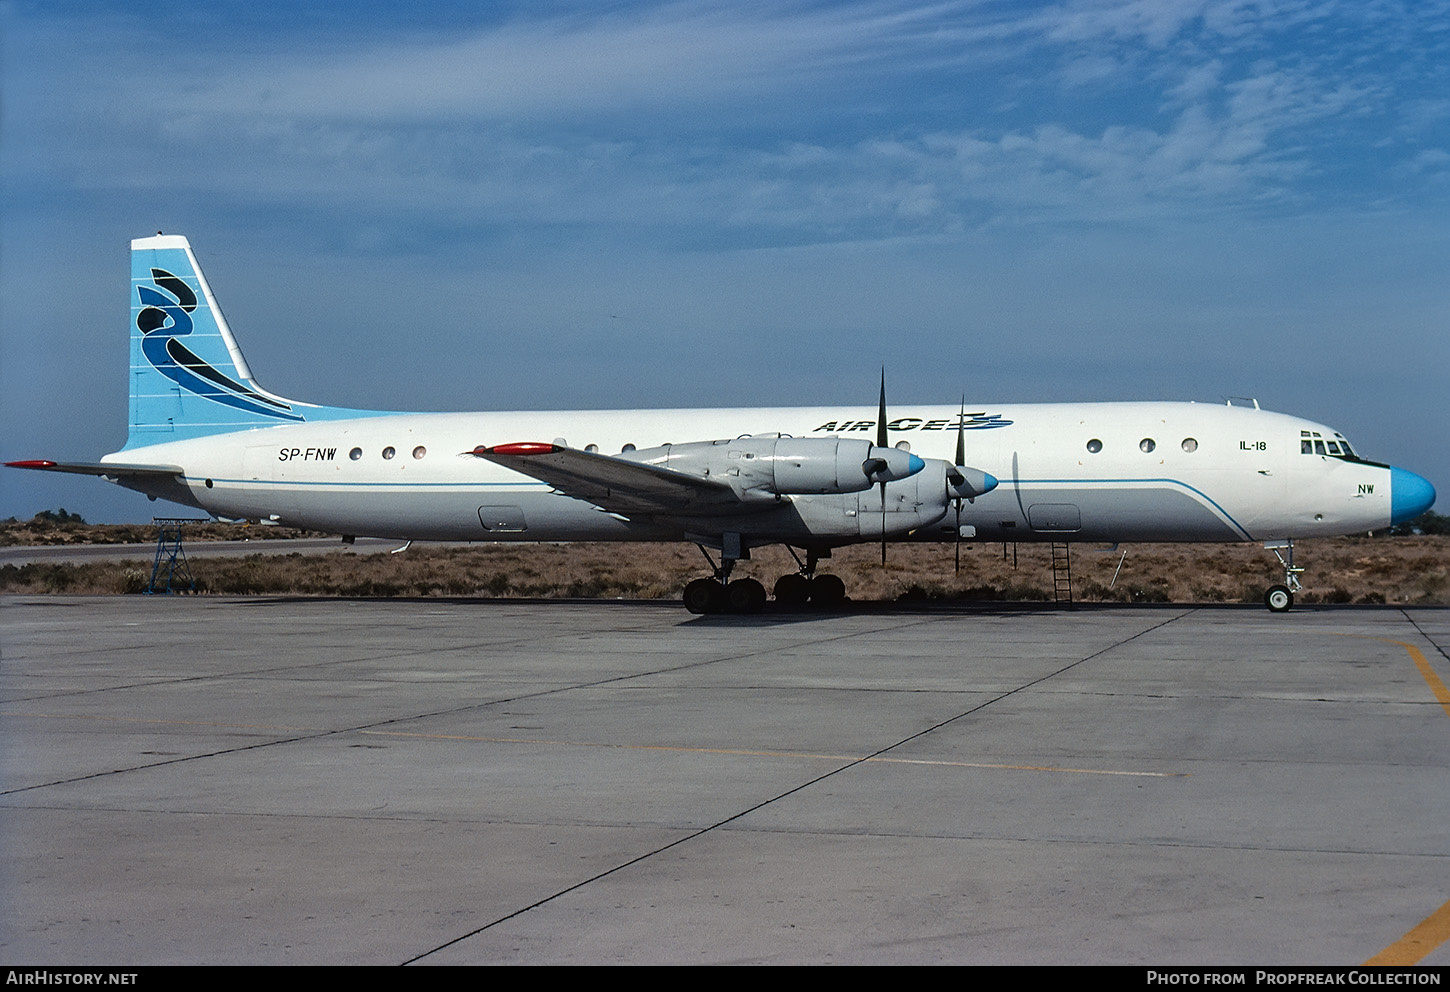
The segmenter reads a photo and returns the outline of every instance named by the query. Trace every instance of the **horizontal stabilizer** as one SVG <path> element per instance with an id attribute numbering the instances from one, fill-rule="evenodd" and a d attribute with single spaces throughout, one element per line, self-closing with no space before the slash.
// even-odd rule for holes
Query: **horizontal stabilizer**
<path id="1" fill-rule="evenodd" d="M 138 476 L 169 477 L 184 475 L 184 470 L 181 466 L 173 465 L 110 463 L 63 463 L 47 460 L 22 460 L 5 463 L 5 467 L 109 477 L 134 477 Z"/>

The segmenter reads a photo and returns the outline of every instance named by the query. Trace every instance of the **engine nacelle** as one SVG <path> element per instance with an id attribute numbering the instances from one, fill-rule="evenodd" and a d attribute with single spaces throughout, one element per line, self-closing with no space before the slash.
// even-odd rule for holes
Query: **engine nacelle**
<path id="1" fill-rule="evenodd" d="M 668 445 L 626 453 L 620 457 L 695 476 L 726 481 L 747 501 L 793 495 L 845 494 L 866 491 L 877 483 L 899 481 L 910 477 L 925 467 L 922 459 L 900 449 L 878 447 L 865 440 L 830 438 L 797 438 L 766 435 L 725 440 Z"/>

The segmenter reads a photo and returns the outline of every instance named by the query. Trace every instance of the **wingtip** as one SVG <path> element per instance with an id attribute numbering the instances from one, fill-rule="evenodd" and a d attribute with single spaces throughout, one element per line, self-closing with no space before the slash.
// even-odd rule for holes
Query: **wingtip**
<path id="1" fill-rule="evenodd" d="M 516 442 L 492 446 L 479 445 L 468 454 L 481 457 L 487 455 L 523 456 L 554 453 L 562 450 L 559 446 L 551 443 L 535 442 Z"/>

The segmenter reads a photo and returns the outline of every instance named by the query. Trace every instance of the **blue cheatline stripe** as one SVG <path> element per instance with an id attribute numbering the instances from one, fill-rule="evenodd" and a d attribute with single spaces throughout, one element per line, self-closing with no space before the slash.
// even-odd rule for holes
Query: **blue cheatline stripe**
<path id="1" fill-rule="evenodd" d="M 230 484 L 252 486 L 265 485 L 273 487 L 324 487 L 347 488 L 451 488 L 461 490 L 470 490 L 480 488 L 514 488 L 523 491 L 550 492 L 553 488 L 543 483 L 483 482 L 363 482 L 289 480 L 285 479 L 227 479 L 214 477 L 183 475 L 183 481 L 201 481 L 209 477 L 215 484 Z"/>
<path id="2" fill-rule="evenodd" d="M 1167 478 L 1147 478 L 1143 479 L 1017 479 L 1007 480 L 1019 488 L 1024 484 L 1091 485 L 1108 485 L 1129 483 L 1140 484 L 1165 484 L 1179 487 L 1197 495 L 1216 510 L 1247 540 L 1254 540 L 1251 534 L 1212 498 L 1197 488 L 1179 480 Z"/>
<path id="3" fill-rule="evenodd" d="M 373 489 L 447 488 L 466 490 L 484 488 L 499 489 L 510 488 L 524 492 L 551 492 L 554 488 L 542 483 L 534 484 L 506 482 L 362 482 L 259 479 L 219 479 L 213 477 L 213 483 L 251 486 L 263 484 L 275 487 L 323 487 Z M 1129 483 L 1166 484 L 1179 487 L 1200 497 L 1211 506 L 1247 540 L 1254 540 L 1251 534 L 1214 500 L 1197 488 L 1178 480 L 1161 478 L 1100 480 L 1080 479 L 1027 479 L 1011 480 L 1018 489 L 1024 484 L 1089 485 L 1097 486 Z M 182 477 L 188 481 L 204 479 L 205 477 L 188 475 Z"/>

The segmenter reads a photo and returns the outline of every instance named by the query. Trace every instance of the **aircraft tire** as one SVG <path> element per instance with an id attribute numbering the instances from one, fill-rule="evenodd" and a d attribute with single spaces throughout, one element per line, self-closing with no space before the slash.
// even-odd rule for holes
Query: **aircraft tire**
<path id="1" fill-rule="evenodd" d="M 819 606 L 828 607 L 835 607 L 844 601 L 846 594 L 844 582 L 838 576 L 831 574 L 822 574 L 814 577 L 810 584 L 811 588 L 810 595 L 811 602 Z"/>
<path id="2" fill-rule="evenodd" d="M 746 614 L 759 612 L 765 605 L 767 597 L 764 586 L 757 580 L 750 578 L 731 581 L 725 589 L 726 602 L 730 612 Z"/>
<path id="3" fill-rule="evenodd" d="M 1272 612 L 1280 613 L 1290 611 L 1294 600 L 1293 594 L 1288 587 L 1281 585 L 1276 585 L 1269 588 L 1265 593 L 1264 600 L 1266 607 Z"/>
<path id="4" fill-rule="evenodd" d="M 725 590 L 717 580 L 702 578 L 690 582 L 684 589 L 682 599 L 687 611 L 697 615 L 710 614 L 723 612 L 725 601 Z"/>
<path id="5" fill-rule="evenodd" d="M 777 603 L 782 606 L 796 608 L 806 605 L 810 598 L 810 582 L 804 576 L 792 573 L 780 577 L 774 585 L 774 596 Z"/>

